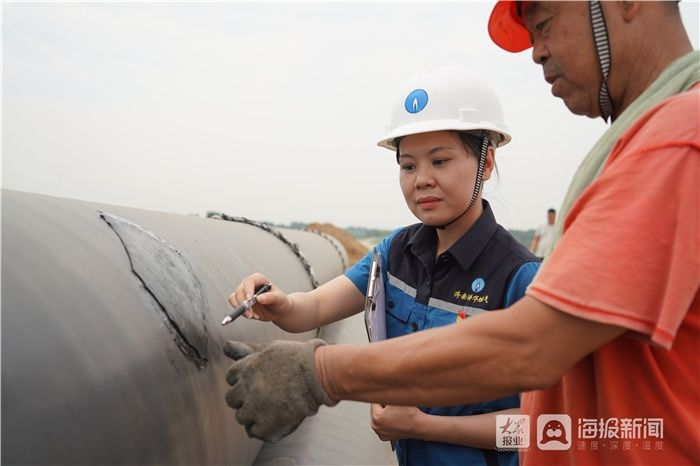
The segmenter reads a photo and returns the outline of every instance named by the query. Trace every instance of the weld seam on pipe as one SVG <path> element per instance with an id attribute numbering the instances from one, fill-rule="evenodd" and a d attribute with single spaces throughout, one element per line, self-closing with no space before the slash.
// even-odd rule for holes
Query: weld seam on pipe
<path id="1" fill-rule="evenodd" d="M 325 233 L 319 230 L 313 229 L 309 229 L 305 230 L 315 233 L 321 236 L 329 242 L 333 247 L 336 251 L 341 261 L 341 265 L 344 273 L 348 269 L 347 264 L 345 258 L 335 242 Z"/>
<path id="2" fill-rule="evenodd" d="M 259 228 L 269 233 L 277 238 L 288 246 L 299 260 L 306 271 L 311 281 L 312 288 L 315 289 L 320 285 L 316 278 L 312 267 L 301 251 L 298 244 L 294 243 L 278 230 L 264 223 L 254 221 L 244 217 L 240 217 L 230 216 L 222 212 L 220 215 L 223 220 L 248 224 Z"/>

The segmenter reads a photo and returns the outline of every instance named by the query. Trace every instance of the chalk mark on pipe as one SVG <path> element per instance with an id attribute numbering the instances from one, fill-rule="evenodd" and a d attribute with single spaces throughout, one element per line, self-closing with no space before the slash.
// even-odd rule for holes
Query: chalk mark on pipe
<path id="1" fill-rule="evenodd" d="M 132 273 L 137 277 L 146 291 L 156 303 L 161 317 L 181 352 L 201 370 L 206 369 L 208 362 L 207 355 L 206 304 L 200 283 L 182 254 L 151 231 L 122 218 L 105 212 L 98 211 L 100 216 L 116 234 L 124 248 L 130 263 Z M 192 319 L 198 309 L 203 326 L 202 331 L 194 326 Z"/>

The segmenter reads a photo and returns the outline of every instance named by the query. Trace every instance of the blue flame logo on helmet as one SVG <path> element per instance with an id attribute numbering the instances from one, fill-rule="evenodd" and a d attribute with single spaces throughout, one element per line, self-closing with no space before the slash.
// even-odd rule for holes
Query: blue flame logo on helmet
<path id="1" fill-rule="evenodd" d="M 418 113 L 425 108 L 428 102 L 428 96 L 427 92 L 422 89 L 416 89 L 409 93 L 405 100 L 405 107 L 406 111 L 412 114 Z"/>

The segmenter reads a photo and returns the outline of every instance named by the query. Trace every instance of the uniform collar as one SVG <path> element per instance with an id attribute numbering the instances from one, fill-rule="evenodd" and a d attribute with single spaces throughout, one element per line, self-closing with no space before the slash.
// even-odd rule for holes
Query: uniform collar
<path id="1" fill-rule="evenodd" d="M 476 259 L 484 249 L 494 234 L 498 226 L 491 208 L 487 200 L 482 200 L 483 212 L 477 220 L 464 235 L 451 246 L 447 252 L 453 256 L 464 270 L 469 270 Z M 424 259 L 431 258 L 434 262 L 437 239 L 436 228 L 423 224 L 414 233 L 406 244 L 406 248 L 410 248 L 413 254 L 417 257 Z"/>

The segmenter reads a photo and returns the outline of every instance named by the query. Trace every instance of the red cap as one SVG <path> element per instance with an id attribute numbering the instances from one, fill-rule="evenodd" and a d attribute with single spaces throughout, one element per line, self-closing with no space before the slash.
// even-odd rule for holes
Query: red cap
<path id="1" fill-rule="evenodd" d="M 488 25 L 489 34 L 495 44 L 507 51 L 512 52 L 519 52 L 532 47 L 529 33 L 523 24 L 523 20 L 518 13 L 518 3 L 522 4 L 524 2 L 509 0 L 499 0 L 492 10 Z"/>

